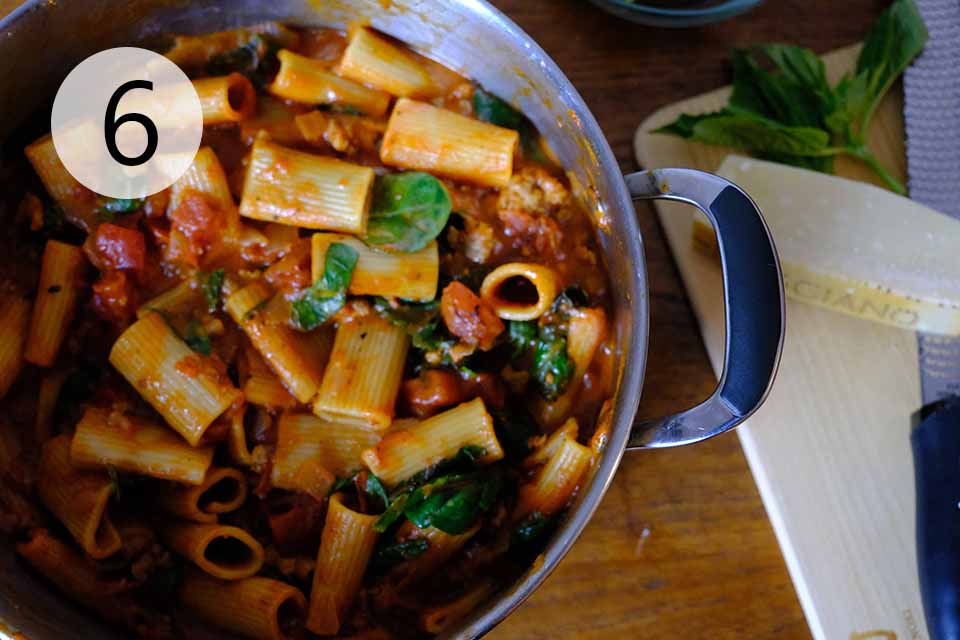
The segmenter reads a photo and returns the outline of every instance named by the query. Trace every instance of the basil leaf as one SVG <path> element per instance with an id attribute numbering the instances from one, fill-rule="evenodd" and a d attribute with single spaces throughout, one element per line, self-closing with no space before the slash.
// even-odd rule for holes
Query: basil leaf
<path id="1" fill-rule="evenodd" d="M 397 251 L 412 252 L 422 250 L 441 233 L 447 222 L 452 206 L 449 194 L 443 184 L 434 176 L 420 172 L 407 172 L 387 175 L 377 178 L 374 187 L 366 240 L 370 244 L 381 245 Z"/>
<path id="2" fill-rule="evenodd" d="M 379 570 L 383 570 L 405 561 L 412 560 L 424 554 L 430 547 L 429 541 L 424 538 L 417 538 L 379 548 L 374 555 L 372 563 L 375 569 Z"/>
<path id="3" fill-rule="evenodd" d="M 184 340 L 189 347 L 194 351 L 203 355 L 210 355 L 212 348 L 211 342 L 209 336 L 201 323 L 196 320 L 191 320 L 187 325 L 185 331 Z"/>
<path id="4" fill-rule="evenodd" d="M 731 114 L 702 120 L 695 125 L 692 140 L 715 145 L 743 148 L 753 151 L 776 153 L 788 155 L 816 155 L 828 152 L 829 134 L 819 128 L 786 126 L 760 117 L 744 114 Z"/>
<path id="5" fill-rule="evenodd" d="M 762 69 L 753 52 L 766 53 L 787 65 L 788 60 L 807 67 L 806 54 L 815 55 L 801 48 L 778 45 L 759 46 L 752 50 L 736 50 L 733 55 L 734 85 L 729 108 L 734 113 L 746 113 L 772 119 L 784 125 L 806 127 L 821 127 L 822 115 L 829 107 L 832 100 L 832 93 L 829 88 L 819 85 L 813 86 L 802 83 L 804 77 L 816 77 L 816 72 L 809 68 L 799 71 L 788 65 L 786 74 L 782 69 L 772 72 Z M 827 84 L 823 76 L 823 85 Z"/>
<path id="6" fill-rule="evenodd" d="M 346 295 L 358 258 L 358 252 L 348 245 L 341 243 L 331 243 L 326 251 L 323 276 L 292 303 L 292 319 L 295 325 L 303 330 L 311 330 L 324 323 L 342 308 L 346 301 Z"/>
<path id="7" fill-rule="evenodd" d="M 199 274 L 199 280 L 209 309 L 215 309 L 218 305 L 220 301 L 225 280 L 225 271 L 221 268 L 207 274 L 203 273 Z"/>
<path id="8" fill-rule="evenodd" d="M 880 15 L 865 38 L 864 45 L 858 57 L 854 82 L 859 82 L 858 92 L 862 90 L 862 98 L 856 100 L 859 112 L 861 134 L 868 127 L 872 114 L 880 100 L 913 59 L 922 51 L 928 38 L 928 32 L 914 0 L 896 0 L 887 10 Z M 855 93 L 848 91 L 848 95 Z"/>

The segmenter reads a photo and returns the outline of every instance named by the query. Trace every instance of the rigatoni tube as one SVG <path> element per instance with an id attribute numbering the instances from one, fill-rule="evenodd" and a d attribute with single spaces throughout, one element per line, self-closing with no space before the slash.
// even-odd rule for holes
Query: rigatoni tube
<path id="1" fill-rule="evenodd" d="M 338 104 L 353 107 L 367 115 L 379 118 L 385 114 L 389 106 L 391 98 L 389 94 L 363 85 L 335 74 L 323 62 L 282 49 L 278 54 L 280 68 L 268 91 L 277 97 L 309 104 Z"/>
<path id="2" fill-rule="evenodd" d="M 435 92 L 429 73 L 416 55 L 404 48 L 393 43 L 365 27 L 358 27 L 352 31 L 351 39 L 340 61 L 339 70 L 342 75 L 355 81 L 377 87 L 397 96 L 406 97 L 425 97 Z"/>
<path id="3" fill-rule="evenodd" d="M 24 360 L 23 356 L 24 346 L 27 340 L 31 306 L 28 301 L 18 296 L 10 296 L 0 300 L 0 398 L 4 397 L 20 373 Z"/>
<path id="4" fill-rule="evenodd" d="M 86 410 L 77 426 L 71 445 L 71 461 L 79 467 L 110 467 L 143 475 L 195 485 L 202 483 L 213 458 L 214 451 L 212 447 L 193 448 L 174 432 L 165 426 L 137 417 L 124 415 L 105 409 L 91 407 Z"/>
<path id="5" fill-rule="evenodd" d="M 345 506 L 342 501 L 342 494 L 337 493 L 330 498 L 311 590 L 307 624 L 308 630 L 319 635 L 332 635 L 338 632 L 356 595 L 379 536 L 373 527 L 380 516 L 358 513 Z"/>
<path id="6" fill-rule="evenodd" d="M 257 573 L 263 565 L 264 555 L 263 547 L 247 532 L 237 527 L 212 523 L 169 522 L 161 524 L 158 532 L 161 538 L 172 550 L 191 561 L 208 574 L 223 580 L 237 580 L 249 577 Z"/>
<path id="7" fill-rule="evenodd" d="M 58 155 L 51 135 L 47 134 L 26 147 L 25 153 L 48 193 L 61 208 L 68 220 L 88 232 L 92 231 L 97 223 L 97 199 L 94 193 L 78 182 L 62 163 Z"/>
<path id="8" fill-rule="evenodd" d="M 179 599 L 198 616 L 219 627 L 256 640 L 287 640 L 297 637 L 297 631 L 302 627 L 306 609 L 306 599 L 296 587 L 280 581 L 261 577 L 253 577 L 235 581 L 222 581 L 191 569 L 185 576 L 178 593 Z"/>
<path id="9" fill-rule="evenodd" d="M 164 417 L 168 424 L 178 432 L 193 446 L 197 446 L 208 426 L 230 406 L 242 399 L 240 392 L 233 386 L 223 366 L 211 357 L 195 353 L 176 335 L 160 314 L 150 313 L 130 326 L 118 339 L 110 352 L 109 361 L 140 394 Z"/>
<path id="10" fill-rule="evenodd" d="M 204 126 L 237 122 L 252 115 L 256 109 L 256 95 L 253 85 L 246 77 L 238 73 L 233 73 L 227 76 L 202 78 L 193 81 L 193 85 L 200 100 Z"/>
<path id="11" fill-rule="evenodd" d="M 355 425 L 328 421 L 308 413 L 286 412 L 279 417 L 277 429 L 277 441 L 272 473 L 272 482 L 277 488 L 296 489 L 302 482 L 298 479 L 304 466 L 316 462 L 338 477 L 346 477 L 361 466 L 361 452 L 375 445 L 381 438 L 376 432 Z"/>
<path id="12" fill-rule="evenodd" d="M 162 510 L 190 521 L 203 523 L 216 522 L 218 514 L 231 512 L 241 507 L 247 496 L 247 483 L 242 471 L 227 467 L 210 467 L 199 485 L 191 487 L 181 487 L 159 494 L 157 502 Z"/>
<path id="13" fill-rule="evenodd" d="M 396 399 L 402 377 L 409 341 L 406 331 L 371 313 L 343 323 L 338 327 L 331 355 L 313 408 L 316 415 L 333 422 L 344 422 L 363 425 L 380 432 L 386 430 L 393 418 Z"/>
<path id="14" fill-rule="evenodd" d="M 391 115 L 380 150 L 381 161 L 387 165 L 421 170 L 489 187 L 505 187 L 509 182 L 513 169 L 513 157 L 519 139 L 518 132 L 473 119 L 432 105 L 404 98 L 398 101 Z"/>
<path id="15" fill-rule="evenodd" d="M 373 473 L 388 485 L 394 485 L 443 460 L 454 456 L 463 446 L 472 445 L 480 447 L 486 452 L 478 459 L 478 463 L 489 463 L 501 459 L 504 455 L 494 431 L 492 418 L 486 410 L 482 399 L 477 398 L 404 429 L 387 433 L 378 445 L 363 452 L 362 460 Z"/>
<path id="16" fill-rule="evenodd" d="M 30 331 L 23 356 L 27 361 L 40 366 L 50 366 L 54 362 L 74 316 L 83 273 L 86 267 L 86 259 L 81 248 L 54 240 L 48 240 L 43 254 L 40 277 L 30 325 Z"/>
<path id="17" fill-rule="evenodd" d="M 549 458 L 535 473 L 532 479 L 520 488 L 518 501 L 513 518 L 518 519 L 535 511 L 547 517 L 556 513 L 568 503 L 582 480 L 591 463 L 592 455 L 591 449 L 578 443 L 570 432 L 559 431 L 556 439 L 550 438 L 544 446 L 550 450 Z"/>
<path id="18" fill-rule="evenodd" d="M 64 525 L 87 554 L 94 559 L 106 558 L 120 549 L 121 540 L 107 513 L 108 502 L 114 490 L 111 480 L 106 472 L 85 471 L 74 467 L 70 460 L 70 436 L 61 435 L 48 441 L 43 447 L 38 474 L 37 490 L 42 502 Z"/>
<path id="19" fill-rule="evenodd" d="M 253 345 L 287 389 L 299 402 L 306 403 L 312 399 L 320 385 L 325 362 L 314 358 L 305 343 L 307 338 L 285 325 L 271 324 L 257 310 L 274 295 L 272 288 L 262 280 L 257 280 L 229 296 L 225 306 L 232 319 L 244 330 Z"/>
<path id="20" fill-rule="evenodd" d="M 359 239 L 342 234 L 330 233 L 315 233 L 312 238 L 312 273 L 314 283 L 322 278 L 327 248 L 334 242 L 345 244 L 356 250 L 358 258 L 349 287 L 349 292 L 356 295 L 367 295 L 390 296 L 411 300 L 428 301 L 435 299 L 439 274 L 438 244 L 434 241 L 419 251 L 403 253 L 371 248 Z"/>
<path id="21" fill-rule="evenodd" d="M 366 229 L 374 172 L 372 168 L 352 164 L 335 159 L 289 149 L 271 142 L 261 134 L 253 145 L 239 213 L 248 218 L 309 228 L 363 234 Z"/>
<path id="22" fill-rule="evenodd" d="M 479 294 L 494 310 L 500 318 L 519 321 L 533 320 L 544 314 L 551 306 L 557 294 L 557 276 L 553 269 L 541 264 L 515 262 L 502 265 L 490 272 L 483 280 Z"/>

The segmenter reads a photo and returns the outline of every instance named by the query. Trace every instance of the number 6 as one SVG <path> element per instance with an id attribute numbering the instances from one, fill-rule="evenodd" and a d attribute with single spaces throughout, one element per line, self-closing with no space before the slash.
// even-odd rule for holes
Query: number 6
<path id="1" fill-rule="evenodd" d="M 117 118 L 116 112 L 119 102 L 125 93 L 134 89 L 140 89 L 153 90 L 153 82 L 144 80 L 133 80 L 124 83 L 113 93 L 108 102 L 104 121 L 105 139 L 106 145 L 110 154 L 117 162 L 126 166 L 138 166 L 148 161 L 156 151 L 158 144 L 158 131 L 155 123 L 142 113 L 129 113 Z M 127 122 L 139 123 L 144 129 L 147 135 L 147 142 L 146 149 L 139 155 L 133 158 L 124 155 L 117 147 L 116 136 L 118 129 Z"/>

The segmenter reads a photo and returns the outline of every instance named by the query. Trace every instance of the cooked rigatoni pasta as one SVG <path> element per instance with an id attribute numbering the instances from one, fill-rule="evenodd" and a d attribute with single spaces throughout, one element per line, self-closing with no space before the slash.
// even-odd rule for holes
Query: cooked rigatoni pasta
<path id="1" fill-rule="evenodd" d="M 87 554 L 94 559 L 106 558 L 120 549 L 121 541 L 107 511 L 108 503 L 115 490 L 107 471 L 92 471 L 79 469 L 71 463 L 70 455 L 71 441 L 69 436 L 61 435 L 44 443 L 38 474 L 37 491 L 43 503 L 63 524 Z"/>
<path id="2" fill-rule="evenodd" d="M 458 451 L 467 446 L 479 447 L 483 452 L 477 456 L 477 463 L 490 463 L 501 459 L 504 454 L 494 431 L 492 419 L 485 407 L 482 399 L 477 398 L 400 431 L 387 433 L 378 445 L 363 452 L 362 459 L 369 469 L 388 485 L 394 485 L 441 461 L 455 456 Z"/>
<path id="3" fill-rule="evenodd" d="M 117 340 L 110 353 L 109 361 L 144 398 L 164 417 L 167 422 L 193 446 L 197 446 L 208 426 L 231 405 L 240 399 L 240 394 L 226 374 L 211 357 L 194 352 L 175 333 L 159 313 L 151 313 L 131 325 Z"/>
<path id="4" fill-rule="evenodd" d="M 394 568 L 393 573 L 401 585 L 411 585 L 424 578 L 437 572 L 439 568 L 461 550 L 479 530 L 479 525 L 474 526 L 462 533 L 455 535 L 448 534 L 434 527 L 419 528 L 408 520 L 396 531 L 396 539 L 402 542 L 419 541 L 426 541 L 426 550 L 414 558 L 401 563 Z"/>
<path id="5" fill-rule="evenodd" d="M 257 138 L 252 148 L 240 210 L 241 215 L 249 218 L 316 229 L 361 233 L 366 230 L 370 196 L 375 172 L 370 168 L 286 148 L 271 142 L 262 135 Z"/>
<path id="6" fill-rule="evenodd" d="M 188 637 L 201 621 L 220 627 L 224 636 L 291 640 L 307 635 L 380 638 L 400 629 L 403 637 L 455 632 L 456 621 L 539 554 L 609 438 L 609 395 L 618 367 L 609 328 L 610 289 L 591 221 L 524 116 L 477 84 L 363 24 L 349 29 L 289 28 L 270 23 L 207 35 L 176 37 L 168 56 L 184 68 L 201 98 L 205 123 L 202 143 L 189 167 L 169 188 L 142 198 L 114 198 L 88 191 L 65 170 L 48 135 L 25 148 L 39 184 L 25 162 L 10 161 L 7 187 L 26 190 L 0 240 L 0 531 L 19 541 L 19 554 L 68 594 L 134 637 Z"/>
<path id="7" fill-rule="evenodd" d="M 187 278 L 149 300 L 138 308 L 136 314 L 139 319 L 154 313 L 161 313 L 176 314 L 185 313 L 198 306 L 203 301 L 203 295 L 194 279 Z"/>
<path id="8" fill-rule="evenodd" d="M 34 529 L 29 534 L 29 540 L 17 544 L 17 551 L 35 569 L 66 595 L 94 611 L 102 618 L 132 633 L 137 633 L 160 622 L 159 616 L 151 615 L 149 610 L 137 604 L 127 591 L 117 590 L 117 581 L 104 578 L 95 564 L 65 543 L 55 538 L 46 529 Z"/>
<path id="9" fill-rule="evenodd" d="M 36 299 L 34 303 L 29 334 L 24 351 L 24 360 L 40 366 L 51 366 L 56 358 L 74 316 L 77 300 L 82 284 L 82 277 L 87 264 L 82 251 L 79 247 L 54 240 L 49 240 L 44 250 Z"/>
<path id="10" fill-rule="evenodd" d="M 263 565 L 264 557 L 263 547 L 246 531 L 237 527 L 213 523 L 197 523 L 182 521 L 163 522 L 158 529 L 161 538 L 171 549 L 192 562 L 209 575 L 224 580 L 238 580 L 255 575 Z"/>
<path id="11" fill-rule="evenodd" d="M 403 168 L 427 171 L 483 186 L 504 187 L 509 183 L 513 170 L 514 153 L 519 139 L 516 131 L 481 122 L 429 104 L 404 98 L 399 100 L 392 112 L 380 151 L 380 157 L 384 164 Z"/>
<path id="12" fill-rule="evenodd" d="M 364 27 L 358 27 L 352 31 L 350 42 L 343 54 L 338 68 L 342 75 L 355 81 L 377 87 L 397 96 L 406 97 L 424 97 L 432 94 L 436 91 L 428 71 L 415 54 L 408 50 L 394 44 L 382 36 Z"/>
<path id="13" fill-rule="evenodd" d="M 0 399 L 5 396 L 18 376 L 23 365 L 24 346 L 27 340 L 31 308 L 30 302 L 19 296 L 7 296 L 0 299 Z"/>
<path id="14" fill-rule="evenodd" d="M 239 219 L 237 207 L 233 199 L 226 174 L 216 154 L 211 147 L 204 146 L 199 149 L 190 168 L 171 186 L 169 210 L 173 210 L 180 206 L 187 194 L 191 192 L 201 194 L 225 215 L 225 232 L 234 235 L 238 234 Z"/>
<path id="15" fill-rule="evenodd" d="M 212 462 L 214 451 L 212 447 L 191 447 L 168 428 L 137 417 L 116 413 L 106 409 L 88 408 L 77 425 L 70 449 L 71 460 L 75 465 L 86 468 L 105 468 L 111 466 L 117 469 L 147 476 L 195 485 L 201 484 Z"/>
<path id="16" fill-rule="evenodd" d="M 254 346 L 290 392 L 299 402 L 306 403 L 312 399 L 320 386 L 325 363 L 312 358 L 310 350 L 305 344 L 305 338 L 287 326 L 269 324 L 258 310 L 274 296 L 273 288 L 262 280 L 257 280 L 246 287 L 232 294 L 226 301 L 226 308 L 231 317 L 244 331 Z"/>
<path id="17" fill-rule="evenodd" d="M 491 580 L 483 580 L 480 584 L 473 586 L 465 593 L 451 602 L 430 607 L 424 611 L 421 617 L 421 625 L 426 632 L 432 634 L 438 634 L 448 630 L 453 625 L 468 614 L 496 591 L 496 584 Z"/>
<path id="18" fill-rule="evenodd" d="M 251 117 L 243 119 L 239 124 L 241 139 L 248 145 L 252 144 L 261 131 L 267 134 L 269 138 L 279 144 L 293 146 L 303 142 L 303 137 L 299 128 L 295 121 L 298 111 L 293 107 L 278 99 L 268 96 L 258 97 L 256 113 Z"/>
<path id="19" fill-rule="evenodd" d="M 333 73 L 328 66 L 320 61 L 286 50 L 278 52 L 280 67 L 278 74 L 268 89 L 274 95 L 284 99 L 310 104 L 341 104 L 357 109 L 367 115 L 378 117 L 385 115 L 391 99 L 388 93 L 370 88 Z"/>
<path id="20" fill-rule="evenodd" d="M 337 331 L 331 355 L 313 407 L 315 414 L 328 420 L 367 425 L 372 429 L 382 431 L 389 427 L 394 415 L 395 405 L 409 343 L 406 332 L 376 315 L 366 315 L 342 324 Z"/>
<path id="21" fill-rule="evenodd" d="M 312 260 L 313 282 L 322 278 L 327 248 L 334 242 L 345 244 L 353 248 L 359 254 L 348 291 L 356 295 L 394 296 L 415 301 L 427 301 L 435 299 L 439 274 L 438 248 L 435 240 L 417 252 L 396 252 L 376 249 L 351 236 L 333 233 L 315 233 L 312 237 Z"/>
<path id="22" fill-rule="evenodd" d="M 177 488 L 159 497 L 158 506 L 165 511 L 185 520 L 201 523 L 216 522 L 219 514 L 235 511 L 242 505 L 247 496 L 246 478 L 239 470 L 225 467 L 210 467 L 201 483 L 195 486 Z"/>
<path id="23" fill-rule="evenodd" d="M 343 495 L 338 493 L 330 498 L 310 594 L 309 608 L 306 627 L 311 632 L 322 635 L 336 634 L 342 627 L 352 602 L 358 590 L 374 549 L 378 536 L 374 528 L 377 517 L 356 512 L 343 504 Z"/>
<path id="24" fill-rule="evenodd" d="M 480 290 L 481 297 L 493 307 L 499 317 L 508 320 L 531 320 L 539 318 L 550 308 L 557 294 L 557 274 L 547 266 L 530 263 L 509 263 L 497 267 L 484 278 Z"/>
<path id="25" fill-rule="evenodd" d="M 247 27 L 199 35 L 177 35 L 174 39 L 174 45 L 164 55 L 180 67 L 193 68 L 206 66 L 225 54 L 234 54 L 238 51 L 250 53 L 250 49 L 258 49 L 250 45 L 265 44 L 267 40 L 289 46 L 294 46 L 300 39 L 297 32 L 281 24 L 273 22 L 265 22 Z"/>
<path id="26" fill-rule="evenodd" d="M 550 516 L 556 513 L 568 503 L 591 464 L 592 454 L 590 448 L 578 443 L 569 430 L 560 429 L 542 446 L 549 455 L 530 481 L 521 487 L 517 506 L 513 516 L 518 519 L 535 512 L 545 516 Z"/>
<path id="27" fill-rule="evenodd" d="M 267 578 L 254 577 L 233 581 L 220 580 L 191 569 L 186 574 L 178 592 L 179 600 L 200 617 L 220 627 L 256 640 L 288 640 L 296 636 L 306 610 L 306 599 L 298 589 L 283 582 Z"/>
<path id="28" fill-rule="evenodd" d="M 361 467 L 360 454 L 380 441 L 380 435 L 373 431 L 356 425 L 328 421 L 311 414 L 296 412 L 284 412 L 277 422 L 277 440 L 272 475 L 273 485 L 281 488 L 296 489 L 301 482 L 298 478 L 304 466 L 315 462 L 337 476 L 345 477 Z"/>
<path id="29" fill-rule="evenodd" d="M 212 125 L 237 122 L 251 116 L 256 111 L 256 96 L 253 86 L 247 78 L 237 72 L 226 76 L 199 79 L 193 81 L 194 88 L 200 100 L 204 125 Z"/>
<path id="30" fill-rule="evenodd" d="M 81 184 L 73 177 L 62 163 L 56 151 L 52 137 L 48 134 L 27 146 L 25 150 L 26 155 L 49 195 L 63 211 L 67 218 L 74 224 L 87 231 L 92 231 L 97 223 L 97 206 L 95 194 Z"/>

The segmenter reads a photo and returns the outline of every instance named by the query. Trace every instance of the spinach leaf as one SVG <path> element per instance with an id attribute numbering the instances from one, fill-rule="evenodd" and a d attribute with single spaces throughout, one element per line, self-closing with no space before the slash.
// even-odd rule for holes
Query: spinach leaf
<path id="1" fill-rule="evenodd" d="M 538 511 L 534 511 L 524 518 L 516 525 L 511 533 L 511 545 L 524 545 L 541 538 L 545 535 L 555 522 L 554 518 L 547 517 Z"/>
<path id="2" fill-rule="evenodd" d="M 500 493 L 503 483 L 500 474 L 493 472 L 482 474 L 455 475 L 443 476 L 413 491 L 406 500 L 403 513 L 411 522 L 420 528 L 433 527 L 451 535 L 460 535 L 470 528 L 480 515 L 492 506 Z"/>
<path id="3" fill-rule="evenodd" d="M 429 541 L 424 538 L 417 538 L 381 547 L 377 549 L 373 558 L 372 563 L 374 569 L 382 571 L 402 562 L 412 560 L 424 554 L 430 547 Z"/>
<path id="4" fill-rule="evenodd" d="M 366 238 L 367 243 L 384 246 L 397 251 L 412 252 L 422 250 L 441 233 L 447 222 L 452 206 L 449 194 L 443 184 L 432 175 L 421 172 L 406 172 L 381 176 L 375 181 Z"/>
<path id="5" fill-rule="evenodd" d="M 327 321 L 345 305 L 347 292 L 358 258 L 358 252 L 348 245 L 341 243 L 331 243 L 326 251 L 323 276 L 292 303 L 292 319 L 295 325 L 303 330 L 311 330 Z"/>
<path id="6" fill-rule="evenodd" d="M 477 86 L 474 91 L 473 103 L 474 113 L 479 120 L 517 131 L 519 135 L 520 145 L 524 155 L 530 159 L 540 163 L 547 163 L 547 159 L 539 144 L 539 135 L 533 124 L 519 111 L 503 100 Z"/>
<path id="7" fill-rule="evenodd" d="M 97 217 L 99 221 L 109 223 L 114 221 L 117 215 L 129 213 L 137 210 L 143 206 L 144 198 L 125 199 L 111 198 L 105 201 L 98 211 Z"/>
<path id="8" fill-rule="evenodd" d="M 279 61 L 276 54 L 281 48 L 279 44 L 270 39 L 257 34 L 247 43 L 236 49 L 211 56 L 207 66 L 207 74 L 213 76 L 221 76 L 236 72 L 245 75 L 257 89 L 262 89 L 268 84 L 279 69 Z"/>
<path id="9" fill-rule="evenodd" d="M 569 382 L 573 376 L 575 365 L 569 357 L 567 350 L 567 337 L 565 332 L 558 327 L 541 328 L 540 336 L 535 349 L 532 375 L 542 396 L 549 401 L 555 400 L 564 393 Z"/>
<path id="10" fill-rule="evenodd" d="M 221 299 L 225 278 L 225 271 L 221 268 L 208 273 L 202 273 L 198 274 L 198 280 L 200 283 L 209 309 L 216 309 Z"/>
<path id="11" fill-rule="evenodd" d="M 513 348 L 513 357 L 516 358 L 527 352 L 530 348 L 534 346 L 537 334 L 537 326 L 535 321 L 508 321 L 508 330 L 507 335 L 509 342 Z"/>
<path id="12" fill-rule="evenodd" d="M 457 343 L 457 339 L 448 333 L 439 315 L 439 301 L 432 301 L 424 303 L 392 303 L 381 297 L 375 297 L 373 301 L 375 310 L 380 316 L 393 324 L 406 330 L 411 337 L 411 346 L 420 351 L 439 353 L 442 364 L 453 365 L 451 350 Z"/>
<path id="13" fill-rule="evenodd" d="M 494 421 L 495 433 L 505 452 L 506 457 L 513 460 L 525 457 L 529 452 L 528 440 L 538 433 L 535 421 L 521 401 L 508 401 L 502 410 L 492 407 L 487 408 Z"/>
<path id="14" fill-rule="evenodd" d="M 212 348 L 210 338 L 202 324 L 196 320 L 190 320 L 185 329 L 184 342 L 194 351 L 203 355 L 210 355 Z"/>
<path id="15" fill-rule="evenodd" d="M 384 507 L 389 506 L 390 500 L 384 487 L 380 480 L 373 474 L 369 473 L 367 476 L 364 489 L 367 494 L 378 497 L 382 500 Z"/>
<path id="16" fill-rule="evenodd" d="M 913 58 L 921 52 L 927 39 L 927 31 L 914 0 L 895 0 L 873 25 L 866 38 L 854 72 L 845 76 L 832 89 L 826 78 L 823 62 L 811 50 L 780 44 L 760 45 L 733 53 L 733 92 L 728 106 L 720 111 L 698 115 L 684 114 L 654 132 L 675 135 L 703 143 L 745 149 L 760 157 L 826 172 L 833 171 L 833 157 L 843 154 L 856 158 L 868 166 L 895 192 L 905 194 L 906 188 L 884 168 L 866 145 L 867 130 L 875 107 Z"/>
<path id="17" fill-rule="evenodd" d="M 350 476 L 342 478 L 336 478 L 327 495 L 331 495 L 345 490 L 353 486 L 354 486 L 354 480 L 356 473 Z"/>
<path id="18" fill-rule="evenodd" d="M 64 225 L 66 221 L 65 213 L 61 207 L 55 203 L 46 203 L 43 208 L 43 221 L 42 232 L 49 235 L 58 232 Z"/>

